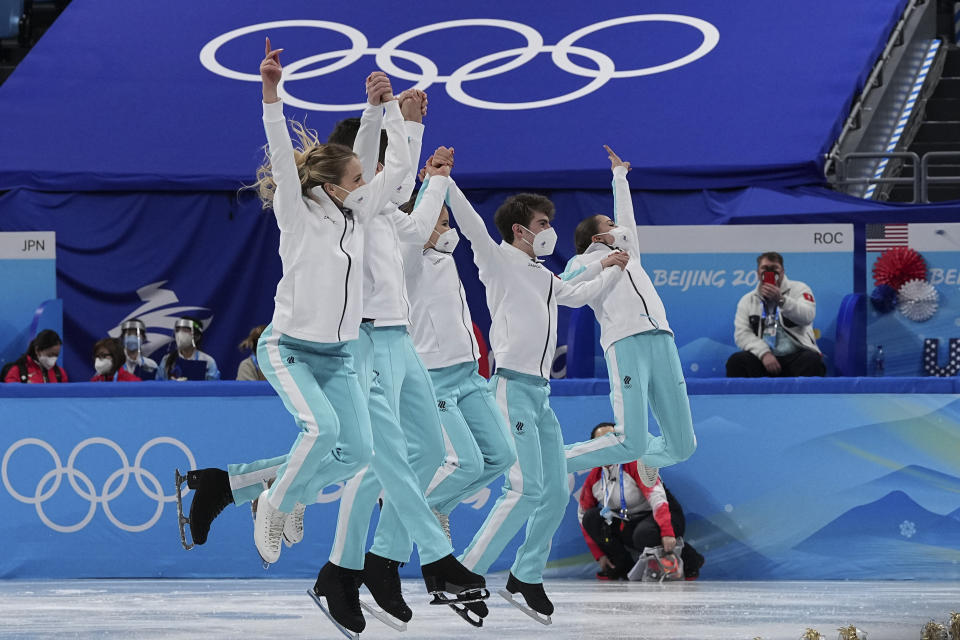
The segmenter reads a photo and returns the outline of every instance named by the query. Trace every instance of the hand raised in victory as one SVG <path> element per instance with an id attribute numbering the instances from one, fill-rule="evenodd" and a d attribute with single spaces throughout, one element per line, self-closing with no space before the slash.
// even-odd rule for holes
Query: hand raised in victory
<path id="1" fill-rule="evenodd" d="M 384 73 L 380 71 L 374 71 L 367 77 L 365 85 L 368 98 L 368 102 L 372 105 L 379 105 L 395 99 L 389 77 Z"/>
<path id="2" fill-rule="evenodd" d="M 260 65 L 260 70 L 263 86 L 263 94 L 264 102 L 271 103 L 279 101 L 277 93 L 277 88 L 282 76 L 282 67 L 279 61 L 279 55 L 284 49 L 271 49 L 271 44 L 268 36 L 265 40 L 265 56 Z"/>
<path id="3" fill-rule="evenodd" d="M 607 152 L 609 158 L 611 162 L 611 169 L 614 169 L 619 166 L 623 166 L 629 171 L 631 167 L 630 162 L 622 161 L 618 155 L 607 145 L 602 145 Z"/>

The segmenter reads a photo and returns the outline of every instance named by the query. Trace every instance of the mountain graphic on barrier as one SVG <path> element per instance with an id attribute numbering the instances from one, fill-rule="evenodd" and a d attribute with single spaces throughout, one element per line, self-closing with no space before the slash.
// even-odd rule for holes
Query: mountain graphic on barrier
<path id="1" fill-rule="evenodd" d="M 713 579 L 755 579 L 775 573 L 774 562 L 734 536 L 727 532 L 727 528 L 736 531 L 737 525 L 725 516 L 713 516 L 720 519 L 725 526 L 721 526 L 713 520 L 705 518 L 698 514 L 687 512 L 685 537 L 707 558 L 709 566 L 709 576 Z"/>
<path id="2" fill-rule="evenodd" d="M 928 511 L 941 512 L 960 511 L 960 477 L 958 477 L 919 465 L 908 465 L 898 470 L 852 488 L 845 492 L 853 497 L 859 497 L 860 501 L 895 491 L 903 491 L 915 502 Z"/>
<path id="3" fill-rule="evenodd" d="M 685 374 L 690 374 L 696 377 L 723 377 L 725 373 L 725 365 L 728 358 L 739 349 L 734 346 L 719 342 L 707 337 L 700 337 L 682 346 L 678 350 L 683 366 Z"/>
<path id="4" fill-rule="evenodd" d="M 893 491 L 877 501 L 853 508 L 825 526 L 795 547 L 794 551 L 804 553 L 810 558 L 830 558 L 830 563 L 824 563 L 824 578 L 840 578 L 851 574 L 868 579 L 873 572 L 878 578 L 895 579 L 955 579 L 960 577 L 960 549 L 956 548 L 960 536 L 960 520 L 951 515 L 939 515 L 923 508 L 902 491 Z M 942 568 L 942 573 L 931 575 L 928 570 L 932 566 Z M 848 543 L 854 535 L 857 540 L 856 545 Z M 918 567 L 924 567 L 924 572 L 920 573 Z"/>

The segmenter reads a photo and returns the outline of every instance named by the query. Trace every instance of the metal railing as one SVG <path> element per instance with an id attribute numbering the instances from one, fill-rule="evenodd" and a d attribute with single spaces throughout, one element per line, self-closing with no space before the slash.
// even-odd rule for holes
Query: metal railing
<path id="1" fill-rule="evenodd" d="M 913 152 L 852 152 L 843 155 L 836 159 L 836 177 L 835 184 L 839 186 L 869 185 L 876 184 L 904 185 L 909 184 L 913 186 L 913 196 L 912 203 L 917 203 L 920 195 L 923 191 L 920 156 Z M 876 177 L 872 175 L 876 165 L 872 163 L 867 176 L 861 177 L 850 177 L 850 162 L 857 160 L 891 160 L 912 161 L 913 177 Z"/>
<path id="2" fill-rule="evenodd" d="M 930 202 L 929 195 L 930 186 L 943 184 L 960 185 L 960 151 L 930 151 L 921 156 L 914 152 L 854 152 L 843 155 L 836 159 L 836 178 L 833 183 L 837 186 L 850 186 L 880 184 L 893 185 L 911 185 L 913 196 L 910 202 L 914 204 Z M 872 172 L 877 163 L 871 163 L 866 176 L 859 172 L 853 176 L 851 165 L 863 160 L 888 161 L 888 167 L 893 167 L 892 161 L 900 161 L 902 165 L 913 169 L 913 177 L 873 177 Z M 956 175 L 936 176 L 930 175 L 931 167 L 942 166 L 937 164 L 937 160 L 956 160 Z"/>

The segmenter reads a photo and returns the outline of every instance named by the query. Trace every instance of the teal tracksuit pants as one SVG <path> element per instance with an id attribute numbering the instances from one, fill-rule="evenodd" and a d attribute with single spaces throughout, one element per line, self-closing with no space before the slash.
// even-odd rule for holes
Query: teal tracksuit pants
<path id="1" fill-rule="evenodd" d="M 625 463 L 640 459 L 647 465 L 660 468 L 685 460 L 691 456 L 697 446 L 682 368 L 673 336 L 669 332 L 656 330 L 632 335 L 615 342 L 605 352 L 611 389 L 610 395 L 615 421 L 615 431 L 599 438 L 568 445 L 566 449 L 567 469 L 570 473 L 606 465 Z M 661 429 L 661 436 L 652 436 L 648 430 L 648 407 L 652 411 Z"/>
<path id="2" fill-rule="evenodd" d="M 418 545 L 421 564 L 433 562 L 452 553 L 452 548 L 424 496 L 423 492 L 443 462 L 444 452 L 442 429 L 430 376 L 417 355 L 406 329 L 402 327 L 374 327 L 369 409 L 372 427 L 374 456 L 370 465 L 348 481 L 341 495 L 338 523 L 330 560 L 333 564 L 350 569 L 362 570 L 369 522 L 382 487 L 384 502 L 372 552 L 387 558 L 398 559 L 396 549 L 407 548 L 409 538 Z"/>
<path id="3" fill-rule="evenodd" d="M 353 342 L 319 343 L 298 340 L 274 331 L 272 324 L 267 326 L 258 343 L 257 354 L 262 371 L 296 421 L 301 430 L 287 455 L 244 465 L 230 465 L 229 471 L 235 502 L 240 504 L 258 497 L 267 478 L 276 477 L 268 495 L 271 505 L 283 512 L 291 512 L 297 502 L 308 504 L 315 502 L 317 489 L 350 477 L 369 463 L 372 456 L 372 435 L 364 394 L 354 366 Z"/>
<path id="4" fill-rule="evenodd" d="M 549 553 L 551 540 L 563 517 L 569 497 L 566 462 L 560 425 L 549 403 L 550 388 L 547 379 L 500 368 L 489 383 L 511 432 L 517 456 L 516 460 L 508 470 L 502 493 L 474 538 L 460 559 L 467 568 L 484 575 L 520 528 L 526 525 L 525 540 L 518 550 L 511 571 L 515 577 L 524 582 L 540 584 Z"/>
<path id="5" fill-rule="evenodd" d="M 515 461 L 516 455 L 512 437 L 485 379 L 479 375 L 476 361 L 470 361 L 428 371 L 435 389 L 440 417 L 444 430 L 445 460 L 431 480 L 425 494 L 432 507 L 441 513 L 448 514 L 463 500 L 484 488 Z"/>

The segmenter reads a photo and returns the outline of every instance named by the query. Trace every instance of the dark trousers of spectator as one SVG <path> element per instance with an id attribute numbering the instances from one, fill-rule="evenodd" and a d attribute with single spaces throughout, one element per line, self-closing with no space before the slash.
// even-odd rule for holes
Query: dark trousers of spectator
<path id="1" fill-rule="evenodd" d="M 585 511 L 581 526 L 615 566 L 615 576 L 624 578 L 635 563 L 630 552 L 631 548 L 640 554 L 645 547 L 654 547 L 662 545 L 662 533 L 651 511 L 635 520 L 623 521 L 614 517 L 611 525 L 607 525 L 598 506 Z M 696 576 L 704 560 L 685 539 L 681 555 L 685 569 L 690 568 L 689 575 Z M 685 520 L 683 512 L 678 504 L 671 502 L 670 507 L 671 521 L 676 536 L 683 536 L 685 531 Z"/>
<path id="2" fill-rule="evenodd" d="M 821 355 L 813 351 L 805 349 L 801 349 L 793 353 L 776 357 L 781 367 L 780 377 L 800 377 L 825 376 L 826 368 Z M 726 377 L 731 378 L 774 377 L 765 367 L 760 359 L 748 351 L 741 351 L 731 355 L 726 364 Z"/>

